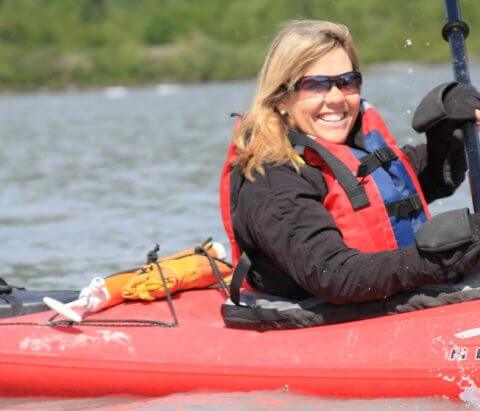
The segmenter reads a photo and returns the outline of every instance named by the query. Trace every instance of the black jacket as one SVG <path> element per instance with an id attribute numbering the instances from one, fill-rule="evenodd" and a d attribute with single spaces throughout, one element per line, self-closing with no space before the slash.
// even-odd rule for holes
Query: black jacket
<path id="1" fill-rule="evenodd" d="M 237 167 L 232 170 L 232 218 L 233 228 L 240 248 L 247 253 L 253 263 L 252 272 L 246 279 L 257 290 L 289 298 L 305 298 L 313 294 L 325 301 L 337 304 L 375 300 L 385 298 L 402 291 L 410 290 L 422 285 L 446 282 L 445 275 L 440 266 L 420 255 L 415 245 L 396 250 L 373 253 L 363 253 L 346 245 L 331 215 L 322 204 L 327 192 L 321 172 L 318 168 L 307 165 L 302 166 L 299 173 L 288 165 L 265 165 L 265 175 L 256 174 L 254 182 L 244 180 Z M 457 188 L 444 180 L 443 166 L 447 158 L 428 159 L 426 144 L 402 147 L 419 178 L 423 191 L 428 202 L 451 194 Z M 463 148 L 455 151 L 456 168 L 464 167 L 465 161 Z M 362 148 L 361 137 L 352 137 L 350 144 Z"/>

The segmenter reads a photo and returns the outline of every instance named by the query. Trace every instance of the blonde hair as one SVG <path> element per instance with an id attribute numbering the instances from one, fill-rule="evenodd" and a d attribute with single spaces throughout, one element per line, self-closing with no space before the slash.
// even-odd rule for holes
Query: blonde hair
<path id="1" fill-rule="evenodd" d="M 250 109 L 235 132 L 234 139 L 237 148 L 235 160 L 246 178 L 253 181 L 253 171 L 264 174 L 263 163 L 285 164 L 289 162 L 298 169 L 296 160 L 297 154 L 289 142 L 287 134 L 288 130 L 288 125 L 277 109 L 277 105 L 293 90 L 293 85 L 307 70 L 310 65 L 330 51 L 340 47 L 344 49 L 350 58 L 354 69 L 357 70 L 359 66 L 357 55 L 350 32 L 346 26 L 326 21 L 317 21 L 301 20 L 288 22 L 277 35 L 268 51 L 262 68 L 259 74 L 256 92 Z"/>

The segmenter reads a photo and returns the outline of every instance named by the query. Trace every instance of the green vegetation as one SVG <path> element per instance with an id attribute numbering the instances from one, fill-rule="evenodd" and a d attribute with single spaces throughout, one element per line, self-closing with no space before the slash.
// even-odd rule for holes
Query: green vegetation
<path id="1" fill-rule="evenodd" d="M 363 64 L 384 61 L 399 60 L 446 61 L 449 57 L 449 50 L 439 33 L 444 20 L 443 0 L 404 0 L 400 2 L 385 0 L 0 0 L 0 89 L 28 89 L 38 87 L 58 88 L 73 85 L 82 86 L 116 84 L 150 83 L 162 81 L 190 82 L 240 79 L 254 77 L 261 64 L 265 50 L 281 23 L 291 19 L 311 18 L 336 21 L 348 25 L 353 32 Z M 475 0 L 462 0 L 463 16 L 474 33 L 468 40 L 469 54 L 480 56 L 480 8 Z"/>

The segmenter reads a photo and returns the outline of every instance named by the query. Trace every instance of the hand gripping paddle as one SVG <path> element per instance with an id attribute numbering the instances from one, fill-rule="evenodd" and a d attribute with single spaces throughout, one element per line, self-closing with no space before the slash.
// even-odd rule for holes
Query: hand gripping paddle
<path id="1" fill-rule="evenodd" d="M 459 0 L 445 0 L 446 23 L 443 28 L 442 33 L 443 38 L 450 43 L 455 80 L 461 83 L 470 84 L 470 79 L 467 54 L 464 40 L 467 36 L 469 32 L 469 28 L 467 24 L 461 20 Z M 480 213 L 480 142 L 475 123 L 471 122 L 462 125 L 465 147 L 469 172 L 469 179 L 474 211 Z"/>

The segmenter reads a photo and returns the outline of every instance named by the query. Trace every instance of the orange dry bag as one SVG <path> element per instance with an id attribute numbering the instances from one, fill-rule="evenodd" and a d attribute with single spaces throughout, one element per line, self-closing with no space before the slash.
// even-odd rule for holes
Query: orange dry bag
<path id="1" fill-rule="evenodd" d="M 105 278 L 105 286 L 109 296 L 108 303 L 104 308 L 120 303 L 125 299 L 134 300 L 140 299 L 149 301 L 166 296 L 165 284 L 168 288 L 171 294 L 183 290 L 208 287 L 219 281 L 214 272 L 211 262 L 206 255 L 198 253 L 194 247 L 181 252 L 144 265 L 139 268 L 130 271 L 113 274 Z M 221 277 L 225 278 L 231 274 L 232 269 L 230 265 L 221 260 L 225 257 L 225 249 L 220 243 L 210 242 L 202 248 L 214 259 Z"/>

